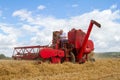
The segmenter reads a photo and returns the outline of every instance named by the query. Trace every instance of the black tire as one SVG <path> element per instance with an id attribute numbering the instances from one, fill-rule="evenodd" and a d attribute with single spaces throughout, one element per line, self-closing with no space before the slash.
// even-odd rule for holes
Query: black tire
<path id="1" fill-rule="evenodd" d="M 93 58 L 89 61 L 94 62 L 95 62 L 95 58 Z"/>
<path id="2" fill-rule="evenodd" d="M 95 62 L 94 54 L 95 54 L 93 51 L 89 53 L 88 56 L 88 61 Z"/>
<path id="3" fill-rule="evenodd" d="M 61 58 L 61 63 L 64 63 L 65 61 L 65 57 Z"/>
<path id="4" fill-rule="evenodd" d="M 75 56 L 72 51 L 71 53 L 70 51 L 70 59 L 69 57 L 70 61 L 70 62 L 75 63 L 76 59 L 75 60 Z"/>

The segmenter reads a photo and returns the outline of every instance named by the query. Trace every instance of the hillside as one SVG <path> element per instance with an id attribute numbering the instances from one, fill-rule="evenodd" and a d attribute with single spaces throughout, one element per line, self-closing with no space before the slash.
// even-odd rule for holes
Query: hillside
<path id="1" fill-rule="evenodd" d="M 97 53 L 94 55 L 98 58 L 120 58 L 120 52 L 105 52 L 101 53 Z"/>

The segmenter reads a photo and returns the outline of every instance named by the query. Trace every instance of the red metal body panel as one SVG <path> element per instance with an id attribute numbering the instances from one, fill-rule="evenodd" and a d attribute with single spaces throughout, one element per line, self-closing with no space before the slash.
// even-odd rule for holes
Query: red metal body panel
<path id="1" fill-rule="evenodd" d="M 94 50 L 94 45 L 92 40 L 88 40 L 84 53 L 87 54 Z"/>
<path id="2" fill-rule="evenodd" d="M 68 32 L 68 39 L 69 43 L 74 44 L 75 42 L 76 29 L 72 29 L 72 30 Z"/>
<path id="3" fill-rule="evenodd" d="M 40 57 L 45 58 L 60 57 L 60 58 L 64 57 L 64 51 L 50 48 L 45 48 L 41 50 L 39 54 L 40 54 Z"/>
<path id="4" fill-rule="evenodd" d="M 84 38 L 86 34 L 81 30 L 76 30 L 76 34 L 75 37 L 76 35 L 75 42 L 75 48 L 80 49 L 82 46 L 82 44 L 84 40 Z"/>
<path id="5" fill-rule="evenodd" d="M 55 63 L 60 63 L 61 62 L 61 58 L 59 57 L 52 57 L 51 59 L 52 61 L 50 62 Z"/>
<path id="6" fill-rule="evenodd" d="M 51 59 L 51 62 L 54 63 L 60 63 L 61 62 L 61 58 L 65 56 L 64 53 L 64 51 L 50 48 L 45 48 L 41 50 L 40 53 L 39 53 L 41 58 L 46 59 Z"/>
<path id="7" fill-rule="evenodd" d="M 76 47 L 74 48 L 80 49 L 82 45 L 84 38 L 86 34 L 81 30 L 79 29 L 80 30 L 73 29 L 72 30 L 68 32 L 68 39 L 69 43 L 74 45 Z"/>

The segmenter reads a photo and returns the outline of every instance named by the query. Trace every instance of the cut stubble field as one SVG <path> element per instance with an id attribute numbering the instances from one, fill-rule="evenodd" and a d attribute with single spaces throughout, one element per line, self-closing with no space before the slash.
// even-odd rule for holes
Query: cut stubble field
<path id="1" fill-rule="evenodd" d="M 104 59 L 96 59 L 96 62 L 87 62 L 84 64 L 75 64 L 67 62 L 65 62 L 62 64 L 50 64 L 46 63 L 38 64 L 37 61 L 27 61 L 21 60 L 23 61 L 7 60 L 0 60 L 0 80 L 120 80 L 120 58 L 106 58 L 108 59 L 102 58 Z"/>

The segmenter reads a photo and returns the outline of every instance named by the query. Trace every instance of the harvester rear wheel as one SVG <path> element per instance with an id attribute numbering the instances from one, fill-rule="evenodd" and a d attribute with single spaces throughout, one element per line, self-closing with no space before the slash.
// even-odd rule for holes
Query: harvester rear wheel
<path id="1" fill-rule="evenodd" d="M 75 60 L 75 56 L 72 51 L 71 53 L 70 51 L 70 59 L 69 57 L 70 61 L 70 62 L 75 63 L 76 59 Z"/>
<path id="2" fill-rule="evenodd" d="M 93 51 L 89 53 L 88 56 L 88 61 L 95 62 L 94 54 L 95 54 Z"/>

